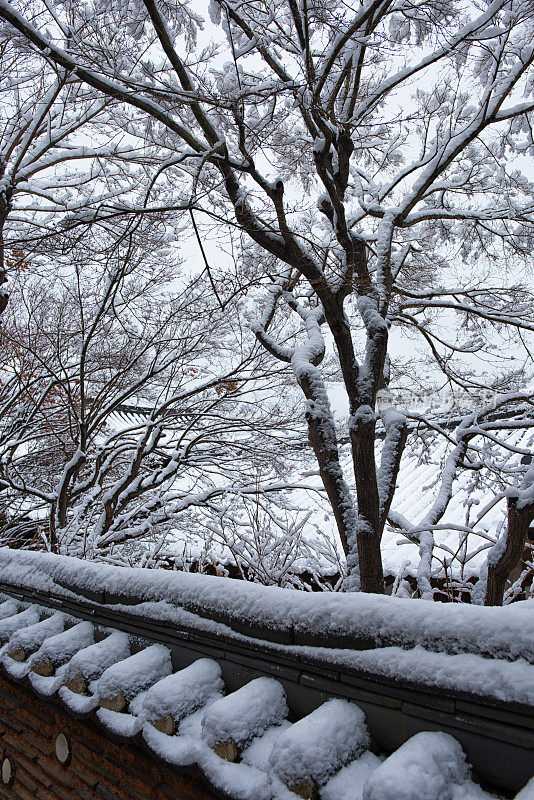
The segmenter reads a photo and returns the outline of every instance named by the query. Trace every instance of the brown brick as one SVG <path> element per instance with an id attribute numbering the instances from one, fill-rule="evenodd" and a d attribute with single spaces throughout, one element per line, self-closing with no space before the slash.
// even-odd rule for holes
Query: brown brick
<path id="1" fill-rule="evenodd" d="M 26 744 L 36 751 L 39 758 L 41 753 L 48 757 L 52 755 L 53 751 L 53 743 L 49 740 L 49 736 L 43 737 L 39 735 L 36 735 L 34 731 L 25 729 L 20 735 Z"/>
<path id="2" fill-rule="evenodd" d="M 47 787 L 48 787 L 52 784 L 52 780 L 48 777 L 39 764 L 35 764 L 32 760 L 25 760 L 23 764 L 24 771 L 28 773 L 39 783 Z"/>
<path id="3" fill-rule="evenodd" d="M 70 734 L 71 740 L 80 744 L 90 750 L 97 755 L 101 755 L 103 752 L 103 747 L 101 742 L 91 738 L 84 732 L 73 730 Z"/>
<path id="4" fill-rule="evenodd" d="M 3 685 L 0 689 L 0 696 L 4 702 L 3 705 L 8 704 L 16 707 L 22 705 L 22 699 L 10 690 L 9 686 Z"/>
<path id="5" fill-rule="evenodd" d="M 95 796 L 94 794 L 87 791 L 82 787 L 78 787 L 76 790 L 76 796 L 80 798 L 82 799 L 80 800 L 95 800 Z"/>
<path id="6" fill-rule="evenodd" d="M 34 759 L 34 754 L 31 750 L 27 748 L 22 738 L 11 733 L 7 733 L 4 737 L 4 741 L 8 748 L 11 748 L 19 757 L 22 756 L 30 760 Z"/>
<path id="7" fill-rule="evenodd" d="M 56 724 L 56 714 L 49 706 L 43 707 L 37 702 L 33 702 L 31 706 L 31 713 L 33 717 L 44 723 L 44 731 L 45 733 L 51 726 Z"/>
<path id="8" fill-rule="evenodd" d="M 15 783 L 10 791 L 0 786 L 0 800 L 167 800 L 209 800 L 213 796 L 205 789 L 200 772 L 192 770 L 177 771 L 155 759 L 153 755 L 134 741 L 121 743 L 107 738 L 105 730 L 91 718 L 81 720 L 73 717 L 49 701 L 36 697 L 26 685 L 12 685 L 0 675 L 0 687 L 12 700 L 0 701 L 0 747 L 13 758 L 17 768 Z M 59 732 L 67 732 L 72 744 L 72 762 L 66 767 L 60 767 L 54 755 L 54 741 Z"/>
<path id="9" fill-rule="evenodd" d="M 98 784 L 95 788 L 95 792 L 97 796 L 103 798 L 103 800 L 122 800 L 116 793 L 112 791 L 104 784 Z"/>
<path id="10" fill-rule="evenodd" d="M 177 794 L 175 785 L 170 785 L 167 783 L 163 783 L 159 788 L 159 794 L 161 798 L 166 798 L 166 800 L 176 800 L 180 797 Z"/>
<path id="11" fill-rule="evenodd" d="M 110 753 L 108 755 L 108 760 L 116 766 L 121 772 L 126 770 L 129 780 L 135 782 L 135 779 L 139 779 L 146 785 L 151 786 L 155 786 L 159 784 L 161 780 L 156 771 L 151 770 L 147 770 L 146 765 L 140 765 L 136 764 L 134 759 L 128 757 L 129 754 L 121 753 Z"/>
<path id="12" fill-rule="evenodd" d="M 50 789 L 45 789 L 41 787 L 36 791 L 36 796 L 37 800 L 57 800 L 58 796 L 57 791 L 55 786 Z"/>
<path id="13" fill-rule="evenodd" d="M 33 792 L 28 792 L 18 779 L 14 783 L 11 790 L 12 796 L 17 798 L 17 800 L 35 800 L 35 796 Z"/>
<path id="14" fill-rule="evenodd" d="M 79 753 L 85 759 L 89 761 L 93 761 L 96 763 L 101 763 L 109 758 L 109 751 L 106 751 L 106 754 L 100 753 L 96 753 L 94 749 L 88 745 L 93 744 L 89 740 L 83 741 L 82 739 L 71 736 L 71 740 L 73 753 Z"/>
<path id="15" fill-rule="evenodd" d="M 27 789 L 35 794 L 39 785 L 35 781 L 27 772 L 24 767 L 24 762 L 18 764 L 16 779 Z"/>
<path id="16" fill-rule="evenodd" d="M 161 796 L 159 792 L 159 788 L 153 787 L 147 787 L 143 790 L 138 790 L 131 785 L 128 785 L 128 796 L 129 800 L 160 800 Z"/>
<path id="17" fill-rule="evenodd" d="M 7 710 L 2 707 L 0 710 L 0 723 L 10 729 L 19 732 L 25 729 L 24 728 L 23 724 L 16 719 L 16 712 L 14 713 L 8 709 Z"/>
<path id="18" fill-rule="evenodd" d="M 89 774 L 96 775 L 98 782 L 105 778 L 110 782 L 117 782 L 121 775 L 117 773 L 116 768 L 111 769 L 112 765 L 104 761 L 96 761 L 91 757 L 87 758 L 83 753 L 76 753 L 76 760 Z"/>
<path id="19" fill-rule="evenodd" d="M 42 757 L 43 753 L 41 749 L 41 743 L 35 733 L 23 730 L 20 734 L 13 735 L 13 739 L 18 742 L 18 748 L 21 752 L 24 750 L 28 759 L 35 761 Z M 47 757 L 49 754 L 47 751 Z"/>
<path id="20" fill-rule="evenodd" d="M 74 775 L 76 780 L 78 784 L 83 783 L 93 789 L 99 781 L 100 777 L 95 775 L 91 775 L 85 770 L 78 768 L 82 765 L 77 765 L 74 760 L 69 767 L 70 772 Z"/>
<path id="21" fill-rule="evenodd" d="M 169 781 L 169 776 L 166 776 L 166 782 L 159 787 L 157 796 L 158 800 L 166 799 L 167 800 L 202 800 L 205 798 L 211 797 L 201 785 L 200 782 L 184 782 L 172 776 L 171 781 Z"/>
<path id="22" fill-rule="evenodd" d="M 74 800 L 73 791 L 69 789 L 65 789 L 57 786 L 53 788 L 53 800 Z"/>
<path id="23" fill-rule="evenodd" d="M 61 784 L 69 788 L 74 787 L 75 781 L 72 776 L 69 775 L 68 767 L 62 767 L 58 764 L 47 762 L 43 762 L 42 767 L 43 771 L 52 778 L 53 781 L 57 784 Z"/>
<path id="24" fill-rule="evenodd" d="M 36 717 L 29 711 L 27 709 L 21 708 L 18 712 L 18 721 L 26 727 L 39 734 L 40 737 L 49 740 L 52 736 L 52 730 L 50 725 L 44 725 L 42 721 Z"/>

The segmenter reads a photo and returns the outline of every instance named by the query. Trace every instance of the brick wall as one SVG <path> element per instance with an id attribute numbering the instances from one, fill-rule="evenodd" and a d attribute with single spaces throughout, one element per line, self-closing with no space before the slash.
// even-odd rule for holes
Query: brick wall
<path id="1" fill-rule="evenodd" d="M 8 758 L 14 767 L 14 781 L 8 788 L 0 780 L 0 800 L 210 800 L 214 797 L 197 769 L 176 770 L 157 762 L 155 757 L 144 750 L 141 745 L 115 741 L 103 734 L 96 721 L 74 719 L 56 704 L 42 701 L 27 687 L 9 682 L 0 675 L 0 748 L 1 760 Z M 70 740 L 71 756 L 68 765 L 61 765 L 55 753 L 56 737 L 61 733 L 66 734 Z"/>

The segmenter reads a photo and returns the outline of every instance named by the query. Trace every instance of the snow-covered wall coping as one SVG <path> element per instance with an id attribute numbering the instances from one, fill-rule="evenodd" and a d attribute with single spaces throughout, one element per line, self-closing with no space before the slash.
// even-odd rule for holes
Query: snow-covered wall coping
<path id="1" fill-rule="evenodd" d="M 0 580 L 16 586 L 67 596 L 84 596 L 101 604 L 119 604 L 162 603 L 182 608 L 199 616 L 225 623 L 238 632 L 275 642 L 350 648 L 356 650 L 394 645 L 409 648 L 419 645 L 430 650 L 454 653 L 468 652 L 485 654 L 501 658 L 534 660 L 534 601 L 530 600 L 498 608 L 436 603 L 422 600 L 394 598 L 386 596 L 345 593 L 309 593 L 260 585 L 227 578 L 170 571 L 118 567 L 47 553 L 0 549 Z"/>

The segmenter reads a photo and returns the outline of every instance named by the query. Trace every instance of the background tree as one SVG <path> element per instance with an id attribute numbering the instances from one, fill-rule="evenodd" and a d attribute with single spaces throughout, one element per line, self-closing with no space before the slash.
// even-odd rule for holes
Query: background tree
<path id="1" fill-rule="evenodd" d="M 146 160 L 146 155 L 121 142 L 123 137 L 110 122 L 112 100 L 96 97 L 76 80 L 71 80 L 66 72 L 37 58 L 21 37 L 6 36 L 5 30 L 0 36 L 3 62 L 7 75 L 0 88 L 0 274 L 2 282 L 6 283 L 10 270 L 16 277 L 19 267 L 24 265 L 30 252 L 47 236 L 57 234 L 58 227 L 67 225 L 74 214 L 78 220 L 97 217 L 99 208 L 110 198 L 115 199 L 139 186 L 143 179 L 141 164 Z M 7 304 L 7 293 L 4 288 L 1 301 L 2 311 Z M 72 237 L 63 244 L 67 248 L 72 245 Z"/>
<path id="2" fill-rule="evenodd" d="M 480 385 L 480 378 L 458 373 L 453 361 L 457 354 L 483 354 L 495 331 L 506 331 L 522 347 L 524 334 L 532 330 L 532 295 L 506 272 L 507 259 L 516 269 L 531 243 L 533 191 L 516 158 L 532 150 L 531 116 L 534 10 L 525 0 L 502 0 L 466 6 L 454 0 L 427 0 L 416 6 L 406 0 L 366 0 L 357 4 L 283 1 L 276 5 L 215 0 L 210 6 L 212 22 L 225 30 L 228 62 L 222 65 L 214 46 L 197 43 L 198 18 L 188 6 L 175 2 L 95 3 L 89 8 L 64 2 L 53 13 L 36 3 L 22 15 L 17 4 L 0 0 L 0 14 L 48 61 L 102 96 L 117 101 L 114 124 L 156 151 L 160 162 L 152 187 L 157 194 L 129 213 L 149 214 L 186 208 L 226 227 L 246 247 L 255 242 L 258 266 L 269 286 L 253 329 L 270 355 L 291 366 L 305 397 L 309 436 L 347 557 L 349 574 L 344 587 L 379 592 L 384 590 L 380 540 L 393 503 L 396 478 L 406 439 L 406 418 L 391 409 L 379 415 L 386 434 L 379 464 L 376 449 L 376 395 L 395 375 L 387 344 L 396 325 L 420 334 L 447 380 L 467 390 Z M 319 367 L 331 341 L 348 398 L 355 498 L 339 461 L 338 436 Z M 439 331 L 438 312 L 455 315 L 471 335 L 454 342 Z M 521 506 L 532 507 L 531 477 L 525 474 Z M 465 258 L 460 276 L 454 266 L 458 253 Z M 448 471 L 441 497 L 450 496 Z M 445 513 L 440 506 L 428 524 Z"/>
<path id="3" fill-rule="evenodd" d="M 391 509 L 389 516 L 390 525 L 418 547 L 420 557 L 416 576 L 418 596 L 432 599 L 437 589 L 433 580 L 433 559 L 440 561 L 442 581 L 451 600 L 461 598 L 463 593 L 475 604 L 501 605 L 506 591 L 508 602 L 529 589 L 533 573 L 531 545 L 529 541 L 529 526 L 532 519 L 531 485 L 533 476 L 530 467 L 533 420 L 531 397 L 522 393 L 509 393 L 494 397 L 491 401 L 457 417 L 453 425 L 418 414 L 407 413 L 416 424 L 424 423 L 422 433 L 427 448 L 434 449 L 441 443 L 446 443 L 438 489 L 434 501 L 417 522 Z M 466 475 L 471 476 L 463 524 L 447 519 L 447 509 L 455 491 L 455 480 Z M 475 584 L 465 573 L 469 561 L 485 551 L 486 555 Z M 487 515 L 500 505 L 506 507 L 494 536 L 489 534 L 487 528 Z M 458 531 L 458 545 L 453 548 L 439 541 L 440 532 Z M 478 510 L 481 493 L 487 499 Z M 521 440 L 525 436 L 529 449 L 525 448 Z"/>
<path id="4" fill-rule="evenodd" d="M 32 520 L 46 546 L 73 554 L 108 556 L 120 546 L 151 536 L 156 529 L 162 539 L 178 515 L 191 507 L 208 507 L 216 498 L 232 492 L 245 496 L 280 490 L 286 484 L 276 451 L 281 441 L 291 442 L 291 427 L 276 398 L 277 373 L 257 356 L 254 339 L 241 331 L 230 301 L 222 311 L 205 275 L 184 280 L 160 240 L 154 217 L 131 228 L 129 220 L 106 236 L 94 227 L 61 260 L 56 252 L 50 265 L 20 275 L 11 308 L 5 314 L 2 340 L 0 453 L 4 523 L 13 536 Z M 257 485 L 252 477 L 263 464 L 264 480 Z M 256 394 L 262 397 L 262 404 L 252 403 Z"/>

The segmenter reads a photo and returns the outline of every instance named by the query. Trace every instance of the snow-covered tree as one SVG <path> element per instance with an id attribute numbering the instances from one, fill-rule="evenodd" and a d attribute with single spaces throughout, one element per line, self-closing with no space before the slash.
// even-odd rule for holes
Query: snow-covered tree
<path id="1" fill-rule="evenodd" d="M 213 505 L 216 498 L 234 493 L 244 497 L 280 490 L 285 484 L 276 453 L 281 442 L 291 440 L 286 408 L 282 410 L 276 398 L 277 372 L 258 351 L 253 335 L 243 336 L 230 302 L 221 310 L 206 276 L 184 277 L 159 241 L 157 221 L 152 218 L 137 223 L 133 233 L 128 220 L 106 236 L 94 227 L 62 258 L 55 252 L 51 261 L 20 273 L 3 321 L 0 361 L 0 462 L 2 490 L 2 523 L 12 537 L 30 530 L 55 551 L 108 557 L 117 547 L 144 538 L 163 540 L 170 524 L 185 510 Z M 253 479 L 259 467 L 265 464 L 261 483 Z M 259 393 L 262 405 L 250 402 Z"/>
<path id="2" fill-rule="evenodd" d="M 95 0 L 86 4 L 62 0 L 54 5 L 0 0 L 0 16 L 51 66 L 113 104 L 113 124 L 159 162 L 142 204 L 106 203 L 104 214 L 188 213 L 221 227 L 243 248 L 242 258 L 267 286 L 252 326 L 259 341 L 276 360 L 289 365 L 304 395 L 309 436 L 348 561 L 346 588 L 380 592 L 384 589 L 380 542 L 388 518 L 393 524 L 395 483 L 407 435 L 406 416 L 389 408 L 377 414 L 376 394 L 396 378 L 397 364 L 387 349 L 397 327 L 421 338 L 446 381 L 467 391 L 486 382 L 461 366 L 461 356 L 485 356 L 509 336 L 520 348 L 532 327 L 532 294 L 514 275 L 531 249 L 534 188 L 520 168 L 534 148 L 530 118 L 534 109 L 534 9 L 528 0 L 497 0 L 466 3 L 455 0 L 362 0 L 351 5 L 336 0 L 210 1 L 212 42 L 205 42 L 200 8 L 173 0 Z M 470 443 L 482 430 L 476 415 L 453 435 L 454 449 L 437 502 L 421 522 L 403 528 L 421 539 L 445 514 L 455 469 L 477 467 Z M 331 348 L 349 401 L 348 434 L 352 448 L 353 476 L 344 475 L 321 364 Z M 511 506 L 519 512 L 508 526 L 524 537 L 534 509 L 532 473 L 526 470 Z M 517 374 L 492 379 L 497 388 L 518 389 Z M 377 464 L 377 423 L 386 430 Z M 500 553 L 507 551 L 505 531 Z"/>
<path id="3" fill-rule="evenodd" d="M 110 123 L 110 98 L 99 97 L 75 80 L 71 80 L 65 71 L 43 63 L 20 38 L 7 35 L 4 31 L 0 38 L 5 76 L 0 88 L 0 282 L 5 285 L 10 273 L 15 277 L 36 245 L 48 236 L 69 227 L 74 217 L 77 222 L 94 218 L 103 204 L 139 187 L 146 155 L 121 142 L 123 138 Z M 7 306 L 8 294 L 4 285 L 0 302 L 0 312 Z"/>

